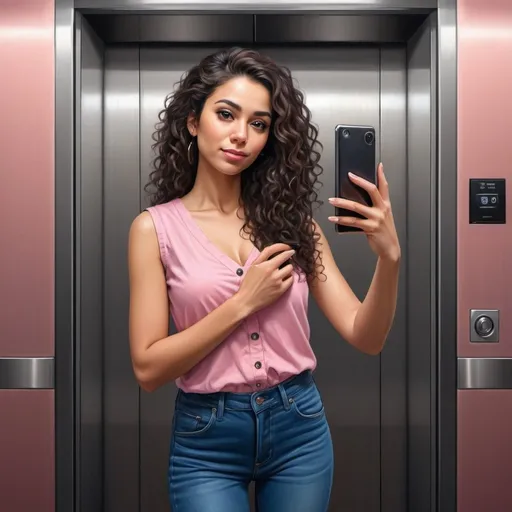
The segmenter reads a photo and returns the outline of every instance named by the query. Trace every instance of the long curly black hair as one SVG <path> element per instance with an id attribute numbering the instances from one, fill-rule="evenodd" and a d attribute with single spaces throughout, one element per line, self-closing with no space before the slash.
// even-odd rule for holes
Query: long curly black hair
<path id="1" fill-rule="evenodd" d="M 267 245 L 279 242 L 294 243 L 296 250 L 293 260 L 295 269 L 300 270 L 309 278 L 317 277 L 318 267 L 322 267 L 316 244 L 320 236 L 313 222 L 313 209 L 321 204 L 316 191 L 322 169 L 319 164 L 321 144 L 317 141 L 318 129 L 311 123 L 311 113 L 305 104 L 302 92 L 294 86 L 290 71 L 252 49 L 231 48 L 208 56 L 181 78 L 174 92 L 167 96 L 153 135 L 153 149 L 156 153 L 150 179 L 144 190 L 153 189 L 149 199 L 151 205 L 162 204 L 187 194 L 193 187 L 197 171 L 197 144 L 193 144 L 194 158 L 189 159 L 188 148 L 192 138 L 187 128 L 187 118 L 191 112 L 199 119 L 206 100 L 216 88 L 234 77 L 245 76 L 263 85 L 270 92 L 272 107 L 272 119 L 267 144 L 253 164 L 242 172 L 240 204 L 246 214 L 242 230 L 260 251 Z"/>

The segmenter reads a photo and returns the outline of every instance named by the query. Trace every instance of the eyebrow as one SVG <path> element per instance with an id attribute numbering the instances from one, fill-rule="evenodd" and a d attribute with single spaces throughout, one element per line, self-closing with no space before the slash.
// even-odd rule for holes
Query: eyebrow
<path id="1" fill-rule="evenodd" d="M 238 111 L 241 111 L 242 109 L 239 105 L 227 99 L 222 99 L 218 101 L 214 104 L 223 103 L 225 103 L 229 105 L 233 108 Z M 259 116 L 266 116 L 270 118 L 271 118 L 271 114 L 269 112 L 265 111 L 258 111 L 254 112 L 254 115 Z"/>

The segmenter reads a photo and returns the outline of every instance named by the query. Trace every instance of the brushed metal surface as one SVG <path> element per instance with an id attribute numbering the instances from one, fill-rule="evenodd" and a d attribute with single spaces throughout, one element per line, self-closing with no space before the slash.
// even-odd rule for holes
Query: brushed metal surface
<path id="1" fill-rule="evenodd" d="M 437 90 L 437 105 L 433 106 L 437 128 L 435 135 L 435 156 L 437 163 L 436 201 L 437 217 L 436 221 L 437 243 L 435 255 L 437 262 L 436 275 L 432 278 L 436 281 L 435 302 L 437 307 L 435 329 L 437 345 L 432 366 L 432 374 L 435 379 L 432 426 L 436 436 L 431 445 L 436 455 L 432 468 L 432 474 L 437 483 L 431 489 L 438 512 L 452 512 L 456 510 L 457 502 L 457 416 L 456 371 L 458 321 L 457 306 L 458 258 L 457 237 L 457 182 L 458 178 L 457 157 L 457 0 L 439 0 L 433 40 L 436 50 L 437 59 L 433 59 L 433 66 L 437 74 L 433 87 Z"/>
<path id="2" fill-rule="evenodd" d="M 105 43 L 205 43 L 209 44 L 224 43 L 286 43 L 351 42 L 395 43 L 407 41 L 424 21 L 427 14 L 404 15 L 400 14 L 333 14 L 329 15 L 309 14 L 213 14 L 131 14 L 95 14 L 87 15 L 87 20 Z"/>
<path id="3" fill-rule="evenodd" d="M 403 482 L 407 482 L 407 352 L 410 348 L 407 342 L 407 297 L 414 297 L 415 289 L 411 288 L 403 266 L 399 283 L 397 307 L 394 323 L 385 348 L 381 355 L 381 374 L 380 378 L 381 394 L 381 512 L 407 512 L 407 489 Z M 409 253 L 407 243 L 407 218 L 408 202 L 417 198 L 408 198 L 407 181 L 407 135 L 407 61 L 406 48 L 402 47 L 382 47 L 380 51 L 380 92 L 381 158 L 387 178 L 390 184 L 390 193 L 395 218 L 400 219 L 396 226 L 401 245 L 404 265 L 409 261 Z M 429 255 L 419 255 L 426 260 Z"/>
<path id="4" fill-rule="evenodd" d="M 69 512 L 75 508 L 75 470 L 77 457 L 75 439 L 76 422 L 74 413 L 76 384 L 75 377 L 75 287 L 76 277 L 74 271 L 75 258 L 74 191 L 75 182 L 74 167 L 74 73 L 75 52 L 74 41 L 74 17 L 73 0 L 55 0 L 55 96 L 58 100 L 55 104 L 55 245 L 55 369 L 55 440 L 56 476 L 55 505 L 56 512 Z"/>
<path id="5" fill-rule="evenodd" d="M 406 42 L 414 33 L 424 21 L 424 15 L 319 15 L 311 15 L 298 14 L 294 15 L 255 15 L 255 41 L 262 44 L 267 43 L 290 43 L 339 42 L 366 43 L 370 42 L 381 43 L 393 43 Z"/>
<path id="6" fill-rule="evenodd" d="M 108 46 L 105 53 L 104 116 L 103 228 L 104 232 L 103 270 L 104 274 L 103 373 L 104 377 L 103 400 L 104 422 L 104 510 L 111 512 L 139 512 L 140 453 L 139 448 L 140 434 L 140 390 L 133 373 L 129 347 L 128 313 L 129 309 L 129 288 L 126 252 L 128 244 L 129 225 L 140 212 L 140 166 L 139 149 L 140 143 L 139 46 Z"/>
<path id="7" fill-rule="evenodd" d="M 408 12 L 416 10 L 432 10 L 437 8 L 437 0 L 324 0 L 318 3 L 310 0 L 260 0 L 254 3 L 249 0 L 224 0 L 220 2 L 204 0 L 190 0 L 186 2 L 178 0 L 75 0 L 75 8 L 85 11 L 100 11 L 104 12 L 127 11 L 213 11 L 278 11 L 283 10 L 292 11 L 363 11 L 384 12 L 393 11 Z"/>
<path id="8" fill-rule="evenodd" d="M 458 389 L 512 389 L 512 358 L 459 358 L 457 362 L 458 372 L 457 385 Z"/>
<path id="9" fill-rule="evenodd" d="M 433 321 L 435 311 L 432 282 L 435 265 L 435 258 L 432 253 L 436 236 L 434 200 L 435 167 L 435 157 L 431 134 L 435 125 L 432 118 L 433 109 L 432 96 L 432 67 L 431 20 L 427 20 L 422 27 L 409 42 L 407 48 L 407 82 L 408 98 L 407 125 L 407 163 L 409 170 L 407 180 L 408 193 L 407 212 L 407 236 L 405 242 L 408 253 L 407 279 L 408 283 L 407 361 L 408 429 L 408 468 L 409 474 L 407 490 L 409 510 L 417 512 L 431 512 L 433 499 L 431 492 L 433 482 L 431 469 L 433 464 L 431 445 L 433 421 L 432 410 L 435 399 L 435 378 L 432 374 L 433 356 L 435 341 Z"/>
<path id="10" fill-rule="evenodd" d="M 0 389 L 54 389 L 54 357 L 36 357 L 34 358 L 0 358 Z"/>
<path id="11" fill-rule="evenodd" d="M 72 317 L 66 314 L 74 307 L 69 293 L 74 288 L 70 272 L 73 268 L 72 243 L 73 229 L 70 225 L 72 200 L 69 193 L 73 169 L 72 161 L 73 145 L 64 143 L 72 138 L 73 105 L 71 101 L 72 65 L 72 32 L 73 12 L 71 0 L 57 0 L 56 20 L 58 25 L 56 47 L 58 85 L 57 90 L 59 101 L 56 107 L 57 121 L 56 135 L 57 197 L 58 214 L 56 223 L 59 242 L 57 273 L 57 349 L 60 353 L 58 377 L 62 384 L 57 399 L 57 431 L 58 482 L 57 499 L 62 505 L 66 497 L 72 496 L 73 485 L 68 484 L 73 476 L 68 463 L 73 460 L 72 439 L 68 429 L 73 409 L 73 362 L 68 356 L 72 354 L 73 348 L 65 334 L 72 325 Z M 452 46 L 445 44 L 439 51 L 440 66 L 444 77 L 439 79 L 439 136 L 444 140 L 439 152 L 439 165 L 443 170 L 442 182 L 449 185 L 452 179 L 451 166 L 455 159 L 454 152 L 450 145 L 455 133 L 451 128 L 452 107 L 451 72 L 456 64 Z M 176 12 L 223 11 L 233 12 L 237 10 L 257 12 L 304 11 L 320 12 L 327 9 L 325 4 L 282 3 L 262 4 L 238 3 L 219 4 L 175 3 L 166 3 L 169 9 Z M 444 279 L 439 292 L 443 297 L 441 314 L 443 326 L 449 325 L 442 333 L 443 340 L 448 336 L 453 315 L 444 315 L 445 310 L 449 313 L 456 303 L 449 290 L 455 274 L 450 264 L 454 251 L 450 251 L 450 215 L 440 229 L 444 249 L 440 253 L 440 266 L 443 270 Z M 393 10 L 389 2 L 365 2 L 356 6 L 356 1 L 350 4 L 342 3 L 333 7 L 329 2 L 330 11 L 337 9 L 346 13 L 352 10 L 366 11 Z M 450 42 L 455 27 L 452 23 L 452 11 L 448 8 L 446 17 L 440 19 L 440 41 Z M 123 396 L 125 380 L 113 376 L 110 385 L 111 401 Z M 122 415 L 117 425 L 118 433 L 127 432 L 134 428 L 131 413 Z M 450 212 L 454 205 L 449 186 L 441 190 L 442 198 L 440 204 L 444 210 Z M 163 4 L 131 2 L 131 8 L 157 12 Z M 78 0 L 77 4 L 96 4 L 101 12 L 105 12 L 101 5 L 123 10 L 122 3 L 90 2 Z M 121 94 L 114 98 L 113 108 L 128 108 L 129 96 Z M 404 12 L 416 9 L 421 2 L 402 1 L 398 9 Z M 161 445 L 158 439 L 153 444 L 153 451 L 147 452 L 147 461 L 152 464 Z M 130 446 L 125 464 L 130 466 L 135 458 L 136 445 L 133 451 Z M 430 420 L 426 417 L 415 416 L 428 429 Z M 153 494 L 152 482 L 147 477 L 147 494 Z M 116 354 L 116 347 L 110 347 L 110 356 L 113 365 Z M 138 482 L 129 477 L 130 486 L 139 486 Z M 143 444 L 151 440 L 149 435 L 140 440 Z M 63 511 L 71 510 L 70 506 L 58 508 Z M 451 2 L 443 0 L 439 2 L 440 6 Z M 443 375 L 451 375 L 445 366 Z M 155 397 L 156 405 L 164 399 Z M 437 2 L 426 2 L 433 8 Z M 148 405 L 139 414 L 153 407 Z M 419 408 L 417 412 L 426 413 L 425 409 Z M 110 292 L 113 299 L 115 292 L 114 287 Z M 111 340 L 116 338 L 113 328 Z M 119 340 L 119 345 L 124 351 L 125 347 Z M 453 508 L 440 508 L 452 512 Z M 115 420 L 115 410 L 110 417 Z M 137 439 L 137 433 L 129 439 Z M 408 351 L 413 346 L 411 342 L 408 346 Z M 120 485 L 118 492 L 125 490 Z M 442 348 L 445 354 L 446 342 Z M 118 408 L 125 408 L 126 402 Z M 119 447 L 118 456 L 123 453 Z M 117 339 L 125 336 L 122 332 Z M 111 428 L 111 436 L 116 433 Z M 415 339 L 414 346 L 419 345 Z"/>
<path id="12" fill-rule="evenodd" d="M 77 12 L 76 17 L 76 101 L 75 168 L 76 178 L 76 223 L 77 229 L 75 262 L 77 274 L 87 275 L 87 279 L 76 280 L 76 306 L 79 313 L 76 318 L 76 418 L 75 423 L 76 441 L 80 456 L 76 466 L 77 483 L 75 487 L 76 499 L 81 508 L 73 512 L 101 511 L 103 502 L 103 345 L 101 341 L 103 337 L 103 213 L 101 203 L 103 192 L 103 119 L 104 45 L 85 19 Z"/>
<path id="13" fill-rule="evenodd" d="M 91 15 L 86 18 L 105 43 L 178 43 L 188 42 L 197 43 L 253 43 L 254 17 L 249 14 L 212 14 L 206 15 L 202 14 L 190 15 L 177 14 L 169 15 L 162 14 L 128 15 L 113 14 L 109 15 Z"/>

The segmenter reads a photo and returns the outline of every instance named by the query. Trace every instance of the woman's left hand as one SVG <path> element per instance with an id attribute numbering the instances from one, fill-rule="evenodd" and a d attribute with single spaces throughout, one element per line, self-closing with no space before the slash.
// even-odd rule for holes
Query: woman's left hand
<path id="1" fill-rule="evenodd" d="M 331 222 L 362 229 L 368 239 L 370 247 L 379 257 L 396 261 L 400 259 L 401 252 L 390 201 L 388 184 L 384 174 L 382 162 L 378 168 L 378 187 L 366 180 L 349 173 L 351 181 L 368 192 L 373 202 L 373 206 L 367 206 L 350 200 L 339 198 L 330 198 L 329 202 L 334 206 L 353 211 L 365 217 L 364 219 L 349 216 L 339 217 L 328 217 Z"/>

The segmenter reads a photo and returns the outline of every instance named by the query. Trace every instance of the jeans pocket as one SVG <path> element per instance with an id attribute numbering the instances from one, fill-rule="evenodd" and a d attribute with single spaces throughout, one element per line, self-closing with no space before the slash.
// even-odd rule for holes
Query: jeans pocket
<path id="1" fill-rule="evenodd" d="M 309 419 L 315 419 L 324 416 L 325 412 L 324 405 L 319 392 L 316 386 L 312 385 L 302 390 L 291 398 L 290 397 L 291 407 L 295 412 L 295 413 L 302 418 Z"/>
<path id="2" fill-rule="evenodd" d="M 210 429 L 216 420 L 216 408 L 202 406 L 182 408 L 178 405 L 175 409 L 174 414 L 173 425 L 174 435 L 181 436 L 193 436 L 203 434 L 210 430 Z"/>

